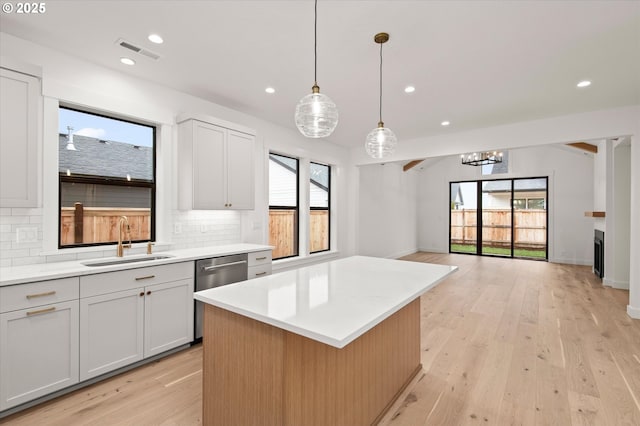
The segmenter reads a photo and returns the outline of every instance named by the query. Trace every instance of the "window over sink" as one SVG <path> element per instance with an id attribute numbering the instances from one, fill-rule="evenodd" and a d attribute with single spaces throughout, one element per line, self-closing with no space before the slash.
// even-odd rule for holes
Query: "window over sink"
<path id="1" fill-rule="evenodd" d="M 139 242 L 155 240 L 155 150 L 156 128 L 152 125 L 77 109 L 61 105 L 59 112 L 58 146 L 59 176 L 59 248 L 112 244 L 117 241 L 119 217 L 124 216 L 128 217 L 129 233 L 123 239 Z"/>

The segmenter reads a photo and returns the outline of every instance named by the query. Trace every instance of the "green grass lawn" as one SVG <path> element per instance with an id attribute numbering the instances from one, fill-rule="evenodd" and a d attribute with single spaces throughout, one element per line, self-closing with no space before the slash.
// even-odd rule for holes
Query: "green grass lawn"
<path id="1" fill-rule="evenodd" d="M 514 249 L 514 257 L 532 258 L 539 259 L 545 259 L 545 250 L 519 249 Z M 483 254 L 506 256 L 510 256 L 510 248 L 483 247 Z M 460 253 L 476 253 L 476 246 L 474 245 L 453 244 L 451 247 L 451 252 Z"/>

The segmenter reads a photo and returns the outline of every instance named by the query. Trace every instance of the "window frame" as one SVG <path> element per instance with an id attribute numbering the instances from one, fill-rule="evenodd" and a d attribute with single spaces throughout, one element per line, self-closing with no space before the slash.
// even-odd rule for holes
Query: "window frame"
<path id="1" fill-rule="evenodd" d="M 287 155 L 272 151 L 268 151 L 268 161 L 272 161 L 271 156 L 274 155 L 291 159 L 296 161 L 296 176 L 295 180 L 296 184 L 295 195 L 295 209 L 290 206 L 285 206 L 271 205 L 270 199 L 268 203 L 268 211 L 275 210 L 295 210 L 294 221 L 295 234 L 293 243 L 295 248 L 294 254 L 280 257 L 275 257 L 271 260 L 276 260 L 287 259 L 300 256 L 300 158 Z M 269 196 L 269 188 L 271 176 L 270 175 L 267 184 L 268 189 L 267 193 Z M 270 236 L 270 229 L 269 234 Z"/>
<path id="2" fill-rule="evenodd" d="M 83 109 L 71 106 L 60 104 L 57 110 L 64 109 L 104 118 L 147 127 L 152 128 L 152 174 L 153 178 L 151 182 L 140 180 L 106 176 L 74 174 L 69 176 L 65 173 L 59 171 L 60 159 L 57 163 L 58 175 L 57 244 L 59 250 L 74 248 L 84 248 L 89 247 L 114 245 L 118 241 L 74 244 L 61 245 L 62 231 L 62 183 L 76 183 L 88 185 L 106 185 L 122 187 L 134 187 L 147 188 L 151 190 L 150 211 L 150 239 L 132 240 L 131 243 L 152 242 L 156 242 L 156 193 L 157 171 L 157 126 L 147 123 L 135 121 L 93 110 L 87 109 Z"/>
<path id="3" fill-rule="evenodd" d="M 311 211 L 327 211 L 327 248 L 321 250 L 311 251 L 311 225 L 308 230 L 309 236 L 309 254 L 327 252 L 331 250 L 331 198 L 332 194 L 331 181 L 332 168 L 330 164 L 321 163 L 314 161 L 309 161 L 309 172 L 311 169 L 311 164 L 314 164 L 327 167 L 328 171 L 327 191 L 327 207 L 315 207 L 311 206 L 310 193 L 311 195 L 311 189 L 309 189 L 309 218 L 311 215 Z M 309 184 L 311 187 L 311 176 L 309 176 Z"/>

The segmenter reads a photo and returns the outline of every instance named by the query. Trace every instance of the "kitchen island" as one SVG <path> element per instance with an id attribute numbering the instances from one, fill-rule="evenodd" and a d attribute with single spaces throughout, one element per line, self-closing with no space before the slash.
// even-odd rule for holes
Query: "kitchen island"
<path id="1" fill-rule="evenodd" d="M 358 256 L 354 256 L 196 293 L 195 298 L 205 303 L 203 375 L 203 424 L 208 425 L 368 425 L 377 423 L 397 397 L 420 370 L 420 296 L 454 272 L 458 267 Z"/>

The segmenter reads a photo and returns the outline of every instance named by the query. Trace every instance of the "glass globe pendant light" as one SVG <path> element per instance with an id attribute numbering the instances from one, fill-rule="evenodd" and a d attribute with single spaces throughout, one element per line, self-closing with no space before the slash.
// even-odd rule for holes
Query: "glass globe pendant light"
<path id="1" fill-rule="evenodd" d="M 391 129 L 385 127 L 382 118 L 382 45 L 389 40 L 389 33 L 379 33 L 374 36 L 374 41 L 380 44 L 380 82 L 379 113 L 379 119 L 378 126 L 367 135 L 365 145 L 366 152 L 374 159 L 379 159 L 387 157 L 394 153 L 397 145 L 397 138 Z"/>
<path id="2" fill-rule="evenodd" d="M 320 89 L 317 83 L 317 0 L 316 0 L 314 12 L 314 84 L 312 88 L 312 93 L 305 96 L 297 103 L 295 114 L 295 122 L 297 127 L 304 136 L 311 138 L 318 138 L 330 136 L 338 124 L 338 111 L 334 102 L 327 96 L 320 93 Z"/>

